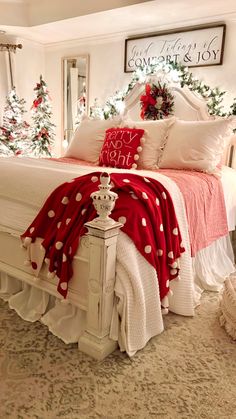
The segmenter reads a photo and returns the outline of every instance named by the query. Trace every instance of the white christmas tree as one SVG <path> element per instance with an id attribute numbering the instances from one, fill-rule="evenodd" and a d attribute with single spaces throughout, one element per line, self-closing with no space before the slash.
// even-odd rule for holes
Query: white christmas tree
<path id="1" fill-rule="evenodd" d="M 31 149 L 34 156 L 40 157 L 47 156 L 51 156 L 51 148 L 54 141 L 54 130 L 55 126 L 50 120 L 52 115 L 50 99 L 46 83 L 40 75 L 40 81 L 34 89 L 36 96 L 31 109 L 33 122 L 31 129 L 30 137 L 31 143 Z"/>
<path id="2" fill-rule="evenodd" d="M 4 109 L 3 119 L 3 123 L 0 127 L 0 154 L 6 156 L 13 155 L 28 154 L 29 146 L 28 135 L 29 125 L 23 118 L 24 113 L 26 112 L 24 108 L 25 103 L 26 103 L 24 99 L 20 99 L 17 95 L 14 87 L 9 93 L 6 99 L 6 105 Z"/>

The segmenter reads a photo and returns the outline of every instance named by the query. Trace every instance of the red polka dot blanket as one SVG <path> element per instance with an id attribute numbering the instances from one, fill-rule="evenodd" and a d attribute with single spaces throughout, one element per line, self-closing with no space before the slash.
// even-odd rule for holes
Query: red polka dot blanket
<path id="1" fill-rule="evenodd" d="M 169 281 L 177 277 L 179 269 L 178 259 L 184 250 L 181 246 L 181 237 L 171 197 L 161 183 L 155 180 L 134 174 L 125 174 L 115 173 L 110 175 L 111 181 L 114 186 L 113 191 L 117 193 L 119 197 L 116 202 L 115 207 L 112 213 L 112 218 L 124 224 L 122 229 L 132 240 L 138 250 L 144 257 L 156 270 L 159 283 L 160 295 L 161 300 L 166 296 L 169 290 Z M 78 247 L 80 238 L 85 234 L 87 230 L 83 223 L 93 220 L 97 216 L 90 194 L 98 190 L 100 172 L 95 172 L 74 179 L 59 186 L 53 191 L 32 223 L 21 237 L 23 242 L 23 246 L 29 249 L 35 242 L 36 238 L 42 238 L 41 243 L 45 251 L 44 260 L 48 265 L 49 272 L 58 279 L 57 290 L 66 299 L 68 283 L 73 274 L 72 261 Z M 41 267 L 35 259 L 33 249 L 30 253 L 30 262 L 33 270 L 37 274 Z"/>

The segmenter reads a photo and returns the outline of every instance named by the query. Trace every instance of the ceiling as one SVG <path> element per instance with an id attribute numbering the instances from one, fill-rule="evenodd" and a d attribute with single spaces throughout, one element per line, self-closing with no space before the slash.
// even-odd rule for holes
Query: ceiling
<path id="1" fill-rule="evenodd" d="M 205 23 L 222 21 L 227 22 L 232 21 L 236 22 L 236 0 L 230 0 L 159 0 L 149 1 L 127 0 L 85 0 L 40 0 L 0 0 L 0 30 L 5 30 L 7 34 L 33 40 L 46 45 L 71 40 L 92 39 L 109 35 L 125 34 L 129 35 L 138 33 L 153 32 L 166 29 Z M 19 18 L 18 25 L 15 13 L 17 9 Z"/>

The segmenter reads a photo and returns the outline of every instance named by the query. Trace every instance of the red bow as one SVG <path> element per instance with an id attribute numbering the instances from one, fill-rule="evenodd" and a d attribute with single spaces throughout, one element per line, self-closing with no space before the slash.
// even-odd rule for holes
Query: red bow
<path id="1" fill-rule="evenodd" d="M 143 120 L 146 112 L 149 106 L 150 105 L 151 105 L 155 106 L 156 102 L 156 99 L 153 98 L 151 94 L 151 86 L 148 84 L 146 84 L 145 89 L 146 94 L 141 96 L 140 98 L 141 106 L 141 111 L 140 115 Z"/>
<path id="2" fill-rule="evenodd" d="M 37 99 L 36 98 L 33 102 L 33 104 L 32 108 L 37 108 L 42 101 L 42 97 L 41 97 Z"/>

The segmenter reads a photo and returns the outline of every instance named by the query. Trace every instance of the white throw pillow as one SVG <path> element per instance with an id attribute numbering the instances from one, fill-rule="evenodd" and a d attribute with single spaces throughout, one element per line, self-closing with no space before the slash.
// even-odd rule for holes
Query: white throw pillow
<path id="1" fill-rule="evenodd" d="M 75 132 L 71 142 L 68 148 L 65 153 L 64 157 L 71 157 L 83 160 L 97 164 L 99 160 L 99 156 L 105 137 L 105 131 L 109 128 L 116 127 L 120 124 L 120 119 L 102 120 L 86 118 L 81 121 L 81 122 Z"/>
<path id="2" fill-rule="evenodd" d="M 151 121 L 138 121 L 124 120 L 122 123 L 123 126 L 127 126 L 130 128 L 144 129 L 145 133 L 144 137 L 145 141 L 142 145 L 142 150 L 139 154 L 138 167 L 140 169 L 156 169 L 158 160 L 161 153 L 161 148 L 163 144 L 168 133 L 169 128 L 175 122 L 175 117 L 173 117 L 168 119 Z"/>
<path id="3" fill-rule="evenodd" d="M 231 121 L 226 119 L 216 119 L 218 120 L 200 121 L 188 121 L 176 120 L 174 124 L 171 126 L 165 147 L 158 163 L 159 168 L 189 169 L 213 173 L 221 159 L 226 143 L 226 139 L 229 139 Z"/>

